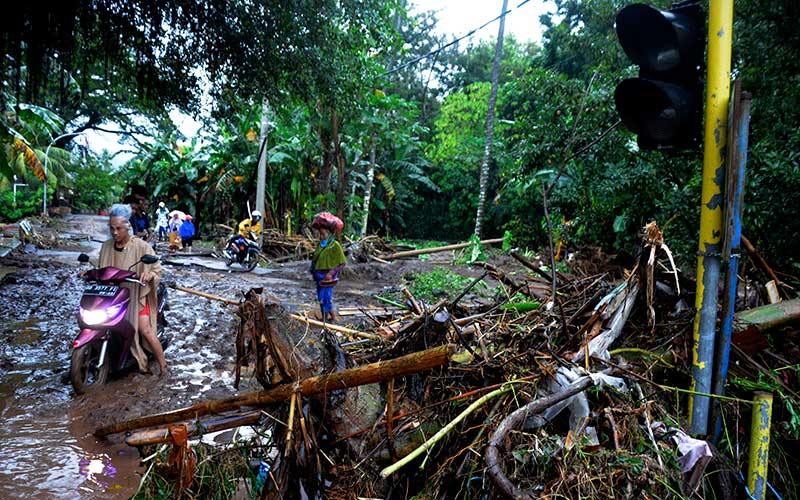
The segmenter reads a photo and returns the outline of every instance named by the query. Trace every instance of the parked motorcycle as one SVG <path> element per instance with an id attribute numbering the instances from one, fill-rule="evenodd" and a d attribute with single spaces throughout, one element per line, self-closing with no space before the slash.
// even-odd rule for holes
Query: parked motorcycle
<path id="1" fill-rule="evenodd" d="M 83 394 L 89 387 L 105 384 L 110 374 L 119 373 L 135 365 L 135 359 L 130 354 L 130 347 L 135 334 L 135 327 L 125 318 L 130 302 L 130 290 L 120 284 L 125 283 L 134 283 L 140 286 L 144 285 L 138 278 L 135 272 L 112 267 L 90 269 L 84 273 L 83 279 L 88 283 L 83 292 L 78 313 L 78 323 L 81 329 L 72 346 L 72 350 L 69 377 L 76 394 Z M 160 334 L 165 323 L 163 312 L 167 307 L 167 291 L 163 283 L 159 283 L 157 290 L 158 301 L 157 314 L 157 336 L 164 348 L 165 343 Z M 158 255 L 143 255 L 140 261 L 146 264 L 153 264 L 159 260 Z M 81 263 L 89 262 L 89 257 L 85 254 L 81 254 L 78 259 Z"/>
<path id="2" fill-rule="evenodd" d="M 226 265 L 230 266 L 234 263 L 238 263 L 248 271 L 252 271 L 257 265 L 260 258 L 260 249 L 257 236 L 250 230 L 250 239 L 237 234 L 229 238 L 226 248 L 223 251 L 223 255 Z"/>

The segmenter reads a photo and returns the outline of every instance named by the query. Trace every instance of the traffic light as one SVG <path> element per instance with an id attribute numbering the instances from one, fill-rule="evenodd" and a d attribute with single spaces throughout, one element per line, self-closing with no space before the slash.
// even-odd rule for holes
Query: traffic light
<path id="1" fill-rule="evenodd" d="M 645 4 L 633 4 L 621 9 L 616 18 L 616 30 L 621 46 L 630 59 L 639 67 L 639 77 L 626 79 L 617 86 L 614 96 L 617 110 L 624 125 L 638 136 L 638 144 L 641 149 L 693 149 L 701 143 L 703 95 L 702 77 L 704 56 L 704 12 L 695 2 L 684 2 L 681 6 L 664 11 Z"/>

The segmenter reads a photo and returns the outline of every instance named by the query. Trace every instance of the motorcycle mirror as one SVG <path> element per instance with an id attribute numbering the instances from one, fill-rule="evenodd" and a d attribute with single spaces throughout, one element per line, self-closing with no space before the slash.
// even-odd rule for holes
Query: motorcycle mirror
<path id="1" fill-rule="evenodd" d="M 140 261 L 143 263 L 148 264 L 153 264 L 159 261 L 160 257 L 156 255 L 148 254 L 146 254 L 141 257 Z"/>
<path id="2" fill-rule="evenodd" d="M 78 262 L 83 263 L 87 263 L 90 261 L 90 257 L 86 254 L 85 253 L 81 253 L 78 257 Z"/>

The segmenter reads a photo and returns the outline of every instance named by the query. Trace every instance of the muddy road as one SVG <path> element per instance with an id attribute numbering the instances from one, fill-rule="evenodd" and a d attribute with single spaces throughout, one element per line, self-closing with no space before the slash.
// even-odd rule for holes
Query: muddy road
<path id="1" fill-rule="evenodd" d="M 233 307 L 170 289 L 165 335 L 170 342 L 165 354 L 172 373 L 164 379 L 132 372 L 78 398 L 67 381 L 71 344 L 77 332 L 75 314 L 84 283 L 76 275 L 85 266 L 77 263 L 77 255 L 82 251 L 96 257 L 100 242 L 107 236 L 105 217 L 73 216 L 61 221 L 62 245 L 47 252 L 30 248 L 0 260 L 0 447 L 0 498 L 128 498 L 136 491 L 142 474 L 137 450 L 126 446 L 119 435 L 108 441 L 99 441 L 90 434 L 99 425 L 237 394 L 232 385 L 237 322 Z M 291 311 L 314 310 L 316 302 L 315 291 L 306 271 L 308 262 L 298 262 L 272 268 L 258 268 L 255 273 L 230 272 L 211 257 L 177 257 L 166 258 L 162 281 L 237 300 L 248 289 L 259 286 Z M 420 261 L 390 264 L 349 264 L 334 295 L 338 307 L 373 304 L 372 294 L 392 284 L 413 267 L 423 265 Z M 256 380 L 246 376 L 238 389 L 242 392 L 259 389 Z"/>

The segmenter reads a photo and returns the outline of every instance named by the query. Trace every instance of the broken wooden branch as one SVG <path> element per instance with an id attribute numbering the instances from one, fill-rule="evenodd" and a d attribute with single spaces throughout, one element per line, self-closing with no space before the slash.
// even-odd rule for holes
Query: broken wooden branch
<path id="1" fill-rule="evenodd" d="M 245 413 L 219 417 L 208 420 L 204 422 L 191 423 L 187 424 L 188 436 L 190 437 L 207 433 L 220 431 L 232 428 L 255 424 L 259 421 L 261 415 L 261 411 L 252 411 Z M 171 441 L 168 427 L 135 432 L 126 437 L 125 442 L 131 446 L 140 446 L 164 443 Z"/>
<path id="2" fill-rule="evenodd" d="M 531 270 L 549 282 L 551 279 L 553 277 L 534 264 L 529 260 L 515 251 L 511 251 L 510 255 L 524 266 Z M 562 274 L 556 271 L 556 276 L 563 281 L 567 281 L 567 278 Z"/>
<path id="3" fill-rule="evenodd" d="M 379 382 L 428 370 L 446 364 L 454 350 L 454 346 L 449 344 L 385 361 L 381 361 L 339 372 L 307 378 L 297 382 L 284 384 L 269 390 L 251 392 L 225 399 L 209 401 L 188 407 L 164 413 L 151 415 L 100 427 L 94 432 L 99 437 L 126 431 L 197 418 L 203 415 L 223 413 L 244 406 L 265 406 L 284 401 L 297 391 L 306 396 Z"/>
<path id="4" fill-rule="evenodd" d="M 741 239 L 742 244 L 751 257 L 754 263 L 772 280 L 780 287 L 783 284 L 766 261 L 760 254 L 751 242 L 742 234 Z"/>
<path id="5" fill-rule="evenodd" d="M 405 257 L 410 257 L 433 253 L 460 249 L 465 248 L 473 244 L 472 242 L 467 242 L 458 244 L 407 251 L 397 252 L 390 254 L 381 256 L 382 259 L 387 260 L 392 260 Z M 479 244 L 486 245 L 504 242 L 504 238 L 494 238 L 496 239 L 481 240 Z"/>
<path id="6" fill-rule="evenodd" d="M 418 303 L 416 299 L 413 295 L 406 287 L 402 288 L 402 293 L 405 295 L 409 302 L 413 311 L 418 315 L 422 315 L 423 312 Z"/>
<path id="7" fill-rule="evenodd" d="M 523 490 L 512 483 L 502 470 L 499 463 L 499 447 L 503 445 L 508 434 L 522 423 L 527 417 L 538 414 L 557 403 L 584 391 L 595 384 L 593 379 L 588 376 L 577 380 L 559 392 L 537 399 L 514 411 L 501 422 L 491 437 L 485 451 L 484 456 L 488 474 L 498 488 L 510 498 L 519 499 L 532 499 L 539 497 L 532 492 Z"/>

